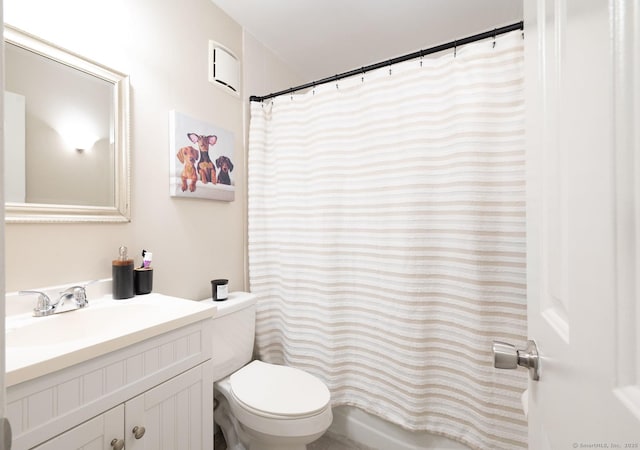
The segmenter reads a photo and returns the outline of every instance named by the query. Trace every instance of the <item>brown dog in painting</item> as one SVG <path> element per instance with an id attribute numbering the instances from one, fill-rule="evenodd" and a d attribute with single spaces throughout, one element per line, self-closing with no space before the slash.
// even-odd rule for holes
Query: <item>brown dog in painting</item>
<path id="1" fill-rule="evenodd" d="M 217 136 L 213 135 L 206 136 L 193 133 L 188 133 L 188 137 L 193 143 L 197 143 L 200 153 L 200 160 L 197 166 L 200 179 L 203 183 L 211 183 L 216 184 L 216 174 L 215 167 L 209 156 L 209 147 L 215 145 L 217 141 Z"/>
<path id="2" fill-rule="evenodd" d="M 190 192 L 194 192 L 196 188 L 197 174 L 195 163 L 198 159 L 198 151 L 191 146 L 187 146 L 180 149 L 177 154 L 177 157 L 184 166 L 181 176 L 182 184 L 182 190 L 184 193 L 188 188 Z M 187 184 L 189 180 L 191 184 Z"/>

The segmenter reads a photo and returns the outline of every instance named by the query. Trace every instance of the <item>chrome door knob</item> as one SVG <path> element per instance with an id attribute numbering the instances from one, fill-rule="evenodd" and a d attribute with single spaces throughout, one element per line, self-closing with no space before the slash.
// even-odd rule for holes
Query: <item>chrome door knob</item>
<path id="1" fill-rule="evenodd" d="M 120 439 L 113 439 L 110 444 L 113 450 L 123 450 L 124 448 L 124 440 Z"/>
<path id="2" fill-rule="evenodd" d="M 529 369 L 530 378 L 535 381 L 539 381 L 539 357 L 537 347 L 533 340 L 528 340 L 526 349 L 517 349 L 511 344 L 498 341 L 493 341 L 494 367 L 500 369 L 515 369 L 519 366 Z"/>

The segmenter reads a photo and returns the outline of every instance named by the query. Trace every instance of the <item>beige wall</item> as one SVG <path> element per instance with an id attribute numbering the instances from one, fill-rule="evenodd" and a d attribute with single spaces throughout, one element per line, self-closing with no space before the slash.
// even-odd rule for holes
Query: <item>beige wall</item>
<path id="1" fill-rule="evenodd" d="M 154 291 L 196 299 L 209 296 L 211 278 L 229 278 L 232 291 L 246 288 L 246 197 L 245 130 L 247 101 L 233 97 L 207 81 L 207 46 L 210 39 L 225 45 L 242 58 L 245 83 L 242 95 L 263 94 L 302 82 L 280 60 L 249 35 L 244 36 L 241 27 L 218 9 L 210 0 L 174 0 L 159 2 L 155 0 L 99 0 L 88 2 L 81 0 L 4 0 L 5 22 L 130 75 L 131 82 L 132 221 L 127 224 L 6 224 L 6 290 L 10 291 L 111 277 L 111 264 L 120 245 L 126 245 L 140 262 L 138 252 L 143 248 L 154 251 Z M 172 108 L 199 119 L 209 121 L 233 132 L 236 137 L 235 158 L 236 200 L 231 203 L 169 197 L 169 144 L 168 113 Z"/>
<path id="2" fill-rule="evenodd" d="M 212 39 L 224 44 L 238 55 L 242 56 L 242 29 L 208 0 L 175 0 L 159 2 L 155 0 L 103 0 L 87 2 L 80 0 L 4 0 L 6 22 L 130 75 L 131 85 L 131 143 L 132 221 L 127 224 L 47 224 L 39 225 L 7 224 L 6 229 L 6 287 L 8 291 L 111 276 L 111 262 L 117 254 L 118 245 L 126 245 L 140 263 L 139 253 L 143 247 L 154 252 L 154 291 L 196 299 L 210 296 L 210 279 L 229 277 L 231 290 L 244 288 L 244 241 L 245 179 L 237 176 L 236 200 L 230 203 L 191 199 L 170 198 L 169 193 L 169 110 L 174 109 L 231 131 L 236 135 L 235 165 L 244 167 L 242 100 L 230 95 L 208 82 L 207 63 L 208 40 Z"/>
<path id="3" fill-rule="evenodd" d="M 249 33 L 245 31 L 244 36 L 244 49 L 245 67 L 244 78 L 246 103 L 248 106 L 248 99 L 250 95 L 262 96 L 270 93 L 279 91 L 311 81 L 303 79 L 300 75 L 296 73 L 274 53 Z"/>

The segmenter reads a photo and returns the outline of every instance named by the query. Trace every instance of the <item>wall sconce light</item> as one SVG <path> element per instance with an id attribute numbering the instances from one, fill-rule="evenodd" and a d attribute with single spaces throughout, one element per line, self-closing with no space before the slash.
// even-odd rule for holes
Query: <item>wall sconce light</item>
<path id="1" fill-rule="evenodd" d="M 68 149 L 74 149 L 78 153 L 83 153 L 89 151 L 100 138 L 91 131 L 89 127 L 76 121 L 77 122 L 70 122 L 58 127 L 58 132 Z"/>
<path id="2" fill-rule="evenodd" d="M 99 137 L 94 135 L 89 131 L 80 129 L 75 131 L 72 136 L 68 137 L 62 136 L 65 140 L 71 147 L 75 149 L 77 153 L 83 153 L 90 150 L 94 145 L 98 141 Z"/>

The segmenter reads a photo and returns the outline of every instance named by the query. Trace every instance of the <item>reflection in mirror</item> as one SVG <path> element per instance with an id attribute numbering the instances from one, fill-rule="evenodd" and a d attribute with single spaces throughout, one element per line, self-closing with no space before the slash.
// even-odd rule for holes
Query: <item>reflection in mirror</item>
<path id="1" fill-rule="evenodd" d="M 6 217 L 8 222 L 73 222 L 96 221 L 105 222 L 129 220 L 128 81 L 128 77 L 57 47 L 6 25 L 5 32 L 5 185 Z"/>
<path id="2" fill-rule="evenodd" d="M 6 186 L 6 200 L 11 202 L 108 206 L 113 205 L 113 181 L 114 177 L 112 123 L 114 117 L 112 99 L 112 83 L 40 56 L 16 45 L 7 43 L 5 47 L 5 57 L 8 62 L 5 73 L 6 123 L 7 157 L 11 162 L 6 166 L 7 175 L 6 180 L 11 182 L 11 186 Z M 17 158 L 24 159 L 24 167 L 14 162 Z"/>

